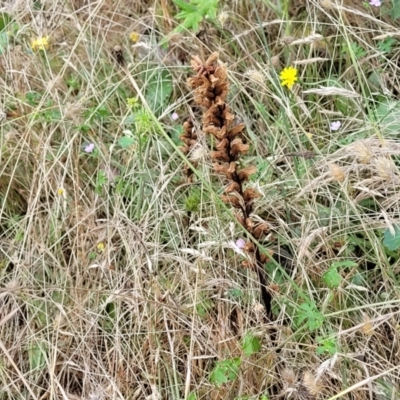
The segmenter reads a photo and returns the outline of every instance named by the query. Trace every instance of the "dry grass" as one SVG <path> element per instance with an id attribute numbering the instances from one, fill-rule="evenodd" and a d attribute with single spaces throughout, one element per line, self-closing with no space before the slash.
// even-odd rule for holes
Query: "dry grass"
<path id="1" fill-rule="evenodd" d="M 399 254 L 383 246 L 383 231 L 399 226 L 400 148 L 397 129 L 399 118 L 399 20 L 392 20 L 384 8 L 369 7 L 360 1 L 284 1 L 248 0 L 220 1 L 218 24 L 205 20 L 200 33 L 172 34 L 177 8 L 167 0 L 34 1 L 8 0 L 1 5 L 15 23 L 8 48 L 0 55 L 0 350 L 0 399 L 283 399 L 400 399 Z M 217 200 L 224 189 L 221 177 L 213 171 L 209 139 L 200 133 L 201 114 L 187 85 L 191 55 L 197 54 L 204 59 L 216 50 L 227 67 L 230 83 L 229 107 L 246 127 L 245 140 L 251 148 L 242 165 L 257 165 L 259 171 L 249 184 L 263 195 L 255 203 L 255 214 L 270 225 L 270 234 L 259 245 L 274 256 L 266 265 L 273 302 L 273 319 L 267 319 L 261 302 L 257 272 L 242 268 L 243 257 L 232 244 L 244 234 L 230 211 Z M 188 158 L 197 165 L 192 184 L 187 182 L 187 160 L 178 150 L 180 128 L 189 115 L 199 133 L 195 153 Z M 236 378 L 218 387 L 210 377 L 217 362 L 237 358 L 242 361 Z M 290 64 L 299 68 L 299 81 L 290 91 L 280 86 L 279 71 Z M 338 287 L 329 289 L 324 276 L 336 262 L 343 262 Z M 243 342 L 249 334 L 263 345 L 249 357 L 244 354 Z M 49 50 L 31 52 L 31 40 L 49 35 Z M 120 146 L 127 129 L 132 132 L 132 146 Z M 389 114 L 382 117 L 378 108 L 390 101 Z M 139 42 L 133 44 L 128 36 L 134 31 L 140 34 Z M 127 98 L 138 97 L 138 106 L 127 106 Z M 171 79 L 171 93 L 163 97 L 167 79 Z M 340 130 L 330 131 L 331 122 L 340 120 Z M 95 144 L 93 153 L 84 152 L 89 143 Z M 176 122 L 170 117 L 174 111 L 180 116 Z M 168 35 L 168 46 L 158 45 Z"/>

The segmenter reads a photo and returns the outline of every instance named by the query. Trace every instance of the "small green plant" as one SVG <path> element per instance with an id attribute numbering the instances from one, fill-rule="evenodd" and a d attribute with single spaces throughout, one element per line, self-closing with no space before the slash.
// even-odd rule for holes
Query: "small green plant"
<path id="1" fill-rule="evenodd" d="M 391 53 L 392 50 L 397 41 L 396 39 L 391 37 L 388 37 L 378 43 L 377 47 L 380 52 L 387 53 Z"/>
<path id="2" fill-rule="evenodd" d="M 241 364 L 241 359 L 237 357 L 238 358 L 229 359 L 222 361 L 218 361 L 215 366 L 210 376 L 210 382 L 219 386 L 230 381 L 233 381 L 238 375 L 238 371 Z"/>
<path id="3" fill-rule="evenodd" d="M 247 333 L 244 337 L 242 347 L 243 354 L 247 357 L 249 357 L 254 354 L 259 352 L 261 348 L 261 344 L 260 339 L 256 337 L 251 333 Z"/>
<path id="4" fill-rule="evenodd" d="M 207 17 L 211 19 L 216 19 L 216 15 L 218 4 L 218 0 L 192 0 L 188 2 L 181 0 L 173 0 L 176 5 L 178 6 L 181 11 L 176 15 L 176 18 L 184 21 L 176 28 L 176 32 L 181 32 L 187 29 L 196 32 L 199 30 L 199 26 L 203 19 Z"/>
<path id="5" fill-rule="evenodd" d="M 321 327 L 325 319 L 323 315 L 319 311 L 314 302 L 305 302 L 299 306 L 296 322 L 297 327 L 298 327 L 305 322 L 307 325 L 309 331 L 313 331 Z"/>
<path id="6" fill-rule="evenodd" d="M 365 56 L 366 55 L 366 51 L 357 43 L 356 42 L 352 42 L 349 46 L 345 46 L 342 50 L 342 54 L 345 55 L 349 53 L 350 50 L 354 55 L 356 59 L 359 59 Z"/>
<path id="7" fill-rule="evenodd" d="M 350 260 L 346 260 L 344 261 L 334 262 L 324 274 L 322 278 L 327 287 L 331 289 L 335 289 L 339 287 L 343 279 L 341 275 L 338 271 L 339 270 L 345 268 L 349 268 L 356 267 L 357 265 L 358 264 Z"/>
<path id="8" fill-rule="evenodd" d="M 316 350 L 317 355 L 321 355 L 325 354 L 334 355 L 337 351 L 337 344 L 334 338 L 328 338 L 318 337 L 317 340 L 318 346 Z"/>
<path id="9" fill-rule="evenodd" d="M 185 207 L 186 211 L 191 212 L 196 212 L 199 210 L 199 206 L 201 202 L 201 191 L 197 189 L 193 188 L 192 188 L 189 193 L 185 200 Z"/>
<path id="10" fill-rule="evenodd" d="M 335 289 L 339 287 L 342 280 L 343 279 L 339 272 L 337 271 L 337 267 L 336 267 L 332 265 L 324 274 L 323 276 L 323 280 L 327 287 L 331 289 Z"/>

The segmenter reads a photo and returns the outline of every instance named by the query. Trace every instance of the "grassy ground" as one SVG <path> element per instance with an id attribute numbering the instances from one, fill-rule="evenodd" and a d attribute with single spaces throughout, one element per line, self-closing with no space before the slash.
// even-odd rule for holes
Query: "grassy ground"
<path id="1" fill-rule="evenodd" d="M 0 254 L 0 399 L 262 399 L 362 399 L 391 400 L 400 398 L 400 319 L 399 124 L 400 120 L 399 1 L 382 0 L 381 7 L 356 0 L 224 0 L 220 0 L 215 18 L 204 18 L 197 31 L 191 28 L 176 34 L 180 8 L 170 0 L 28 1 L 1 1 L 0 28 Z M 272 294 L 272 316 L 266 316 L 257 271 L 241 266 L 247 255 L 234 244 L 247 235 L 237 222 L 231 209 L 219 201 L 225 182 L 213 169 L 210 153 L 213 140 L 201 132 L 202 110 L 195 104 L 186 80 L 194 74 L 190 67 L 191 56 L 198 55 L 204 60 L 215 50 L 228 71 L 230 85 L 228 101 L 237 121 L 246 124 L 243 139 L 251 148 L 240 160 L 240 166 L 258 166 L 248 185 L 262 194 L 255 202 L 254 221 L 267 221 L 270 232 L 258 242 L 262 251 L 267 251 L 268 293 Z M 198 137 L 187 159 L 179 150 L 182 125 L 190 116 Z M 289 66 L 296 67 L 299 79 L 290 90 L 280 84 L 279 73 Z M 197 169 L 195 174 L 188 173 L 189 161 Z"/>

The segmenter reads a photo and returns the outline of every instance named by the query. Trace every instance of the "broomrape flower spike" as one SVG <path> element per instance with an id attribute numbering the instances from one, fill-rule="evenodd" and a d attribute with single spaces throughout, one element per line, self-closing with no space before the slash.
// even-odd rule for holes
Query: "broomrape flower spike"
<path id="1" fill-rule="evenodd" d="M 297 74 L 297 69 L 293 67 L 287 67 L 282 70 L 280 74 L 281 86 L 287 86 L 289 90 L 290 89 L 291 89 L 298 79 Z"/>
<path id="2" fill-rule="evenodd" d="M 41 37 L 35 40 L 31 43 L 31 47 L 33 51 L 44 51 L 48 50 L 49 46 L 49 37 L 47 36 L 43 37 Z"/>

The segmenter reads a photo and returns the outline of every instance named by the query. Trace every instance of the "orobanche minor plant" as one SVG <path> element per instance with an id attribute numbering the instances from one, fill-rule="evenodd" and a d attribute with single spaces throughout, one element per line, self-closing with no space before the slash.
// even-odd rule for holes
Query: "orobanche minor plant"
<path id="1" fill-rule="evenodd" d="M 258 171 L 255 166 L 248 166 L 240 169 L 238 159 L 249 151 L 249 144 L 244 143 L 243 132 L 246 126 L 242 123 L 234 124 L 235 117 L 226 102 L 229 86 L 226 67 L 218 62 L 219 53 L 214 53 L 204 62 L 197 56 L 193 57 L 191 64 L 196 75 L 188 80 L 188 84 L 194 91 L 194 101 L 203 108 L 202 127 L 203 132 L 214 136 L 215 149 L 210 152 L 214 170 L 223 177 L 226 184 L 221 200 L 235 209 L 234 214 L 238 222 L 257 240 L 261 239 L 269 230 L 268 224 L 253 215 L 254 200 L 261 196 L 255 189 L 248 184 L 249 177 Z M 243 249 L 248 255 L 247 260 L 241 262 L 243 266 L 257 271 L 261 286 L 262 298 L 269 315 L 271 311 L 271 297 L 266 287 L 266 280 L 264 266 L 267 258 L 251 240 L 244 244 Z M 184 127 L 184 133 L 181 137 L 185 144 L 182 150 L 185 154 L 189 153 L 197 136 L 192 132 L 194 124 L 187 122 Z"/>

